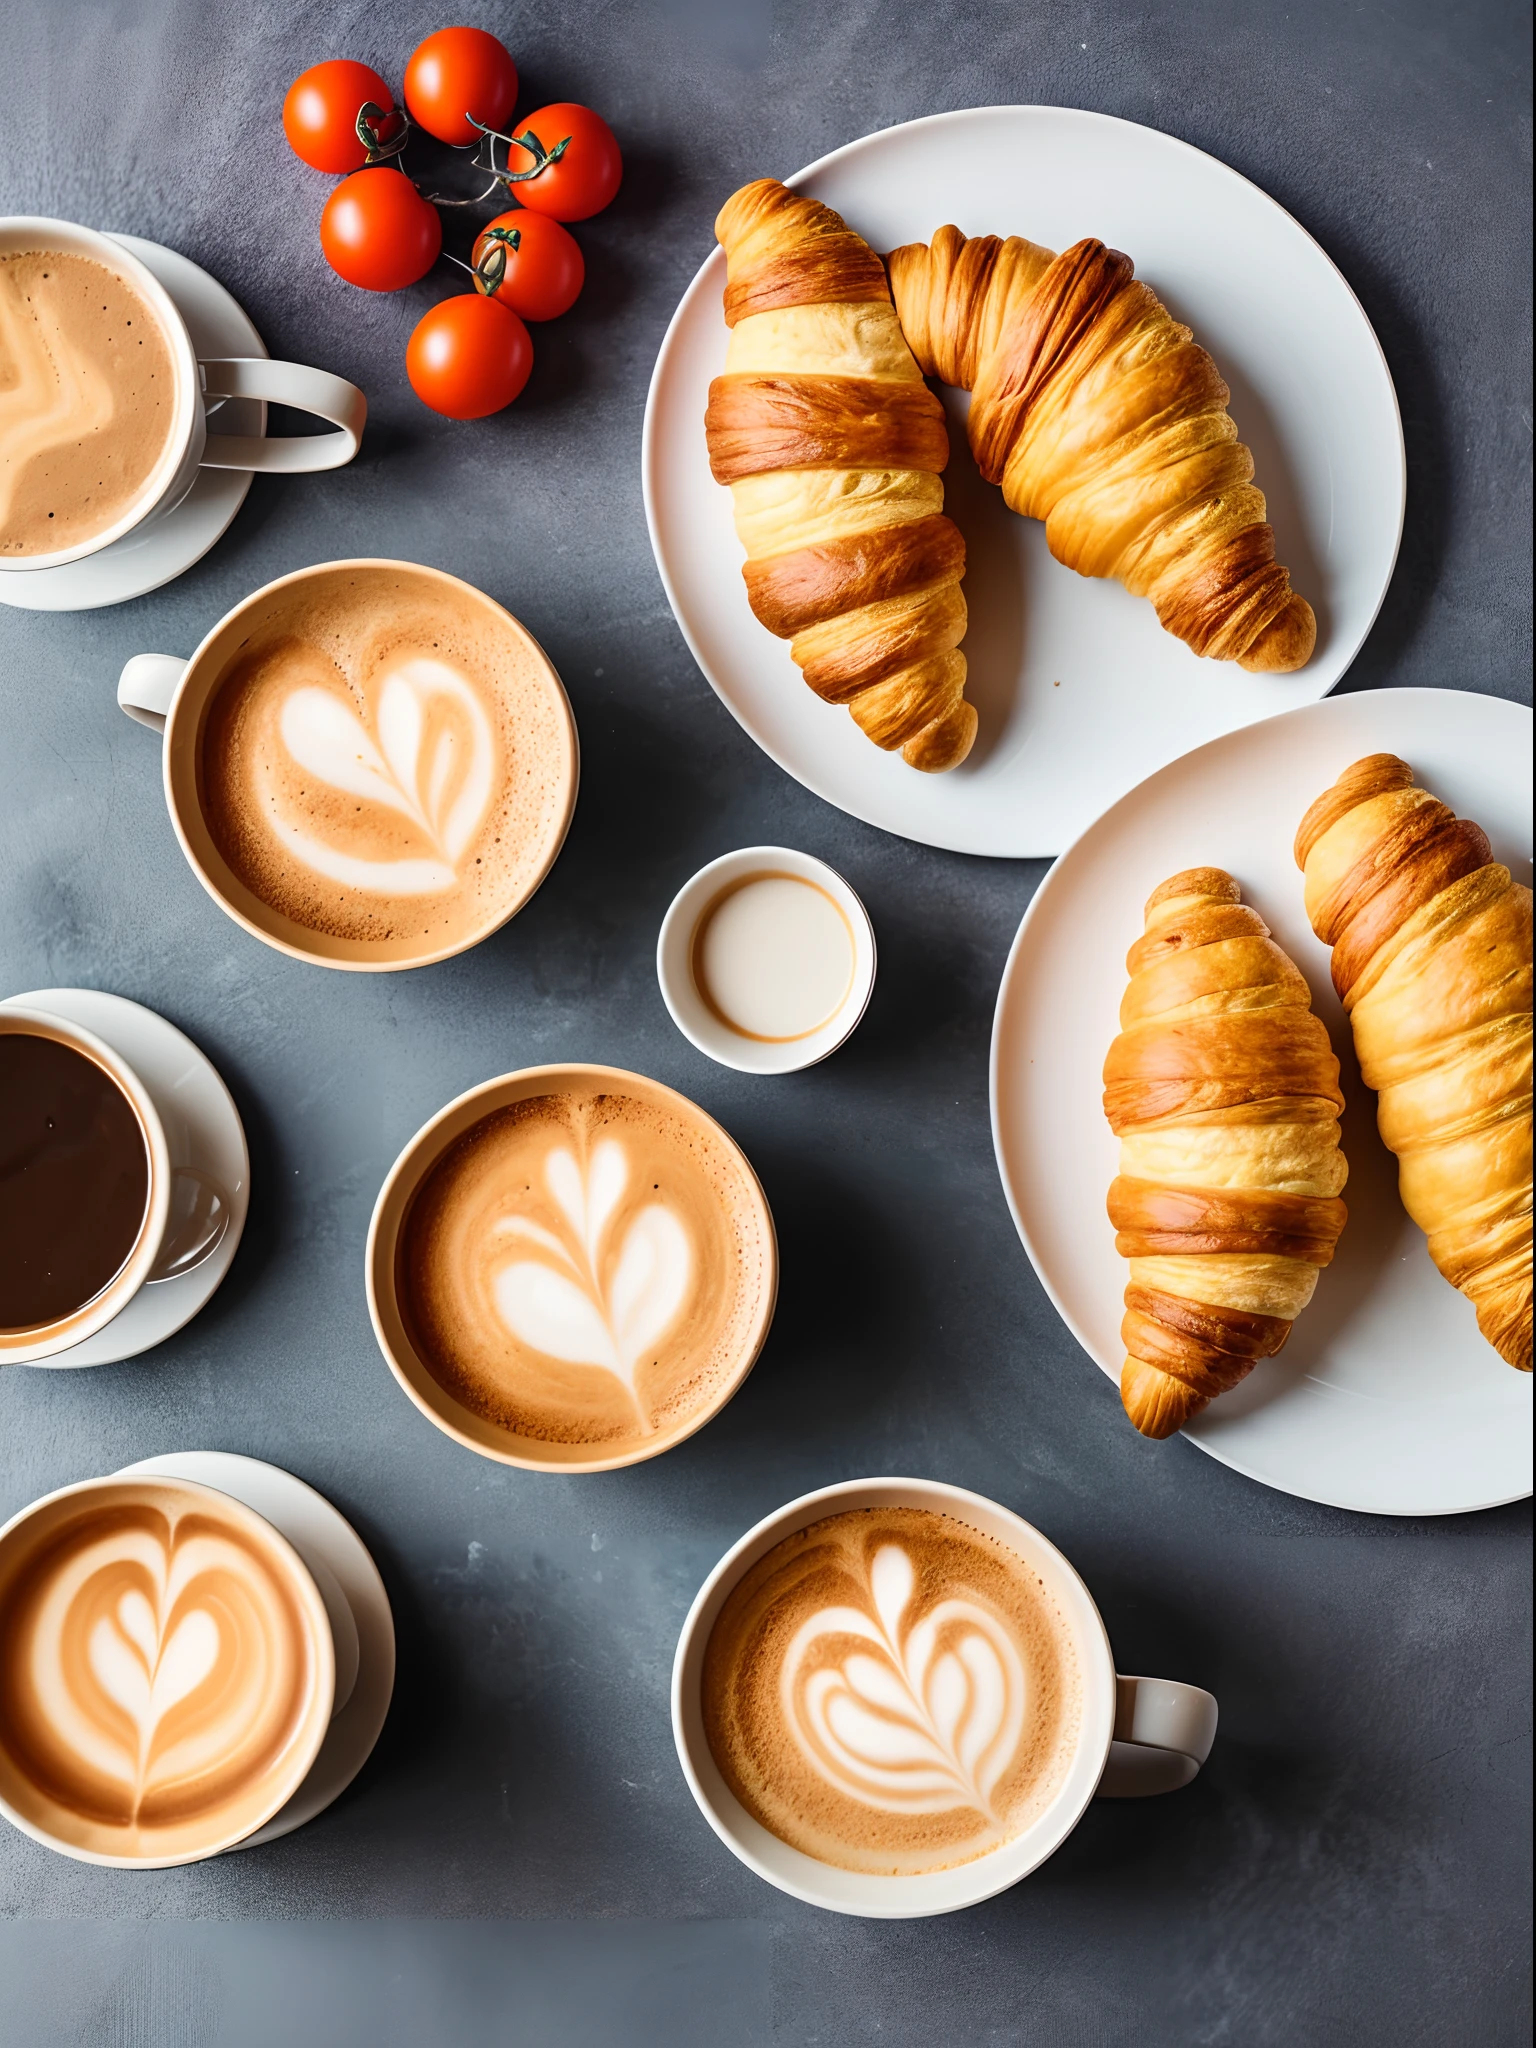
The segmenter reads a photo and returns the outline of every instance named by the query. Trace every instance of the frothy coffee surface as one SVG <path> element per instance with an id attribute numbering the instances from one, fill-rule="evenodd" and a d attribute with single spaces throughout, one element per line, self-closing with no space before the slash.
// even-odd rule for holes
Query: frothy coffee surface
<path id="1" fill-rule="evenodd" d="M 262 903 L 309 930 L 342 939 L 448 946 L 491 925 L 533 887 L 565 815 L 570 744 L 564 717 L 532 652 L 489 610 L 408 569 L 363 567 L 305 580 L 275 593 L 218 684 L 203 728 L 198 784 L 208 826 L 229 868 Z"/>
<path id="2" fill-rule="evenodd" d="M 77 1048 L 39 1033 L 0 1031 L 0 1336 L 60 1322 L 96 1298 L 119 1273 L 140 1240 L 150 1197 L 149 1155 L 136 1111 L 113 1077 Z"/>
<path id="3" fill-rule="evenodd" d="M 710 1634 L 703 1671 L 704 1728 L 715 1762 L 743 1807 L 782 1841 L 825 1863 L 866 1873 L 907 1875 L 973 1861 L 1020 1833 L 1048 1806 L 1066 1776 L 1081 1725 L 1081 1681 L 1069 1626 L 1037 1575 L 1009 1548 L 945 1515 L 918 1509 L 879 1509 L 836 1514 L 783 1541 L 762 1558 L 732 1590 Z"/>
<path id="4" fill-rule="evenodd" d="M 160 462 L 176 422 L 175 367 L 168 342 L 148 304 L 125 276 L 92 258 L 59 250 L 0 255 L 0 552 L 15 557 L 52 553 L 82 543 L 116 523 L 132 507 Z"/>
<path id="5" fill-rule="evenodd" d="M 412 1341 L 437 1382 L 478 1416 L 518 1434 L 548 1442 L 622 1448 L 698 1413 L 741 1366 L 770 1280 L 756 1202 L 737 1158 L 712 1127 L 631 1095 L 574 1091 L 536 1097 L 486 1116 L 449 1149 L 419 1189 L 402 1235 L 396 1288 Z"/>
<path id="6" fill-rule="evenodd" d="M 121 1481 L 41 1510 L 36 1531 L 24 1523 L 0 1551 L 0 1789 L 17 1812 L 79 1848 L 132 1858 L 177 1854 L 258 1825 L 316 1709 L 316 1657 L 300 1600 L 268 1543 L 205 1497 L 149 1479 Z"/>

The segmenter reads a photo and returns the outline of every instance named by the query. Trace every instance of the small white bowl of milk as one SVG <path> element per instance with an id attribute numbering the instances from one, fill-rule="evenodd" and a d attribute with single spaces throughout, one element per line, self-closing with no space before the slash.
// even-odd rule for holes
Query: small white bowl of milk
<path id="1" fill-rule="evenodd" d="M 698 1049 L 721 1064 L 747 1073 L 778 1074 L 801 1070 L 827 1057 L 851 1035 L 868 1005 L 876 972 L 876 937 L 863 903 L 843 878 L 824 862 L 794 849 L 761 845 L 726 854 L 697 872 L 673 900 L 659 933 L 656 968 L 663 998 L 676 1025 Z"/>

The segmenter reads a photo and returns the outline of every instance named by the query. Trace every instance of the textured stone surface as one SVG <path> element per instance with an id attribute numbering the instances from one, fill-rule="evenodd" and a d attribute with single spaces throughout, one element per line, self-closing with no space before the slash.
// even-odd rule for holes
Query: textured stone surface
<path id="1" fill-rule="evenodd" d="M 0 983 L 100 985 L 161 1009 L 206 1048 L 235 1092 L 253 1148 L 254 1211 L 234 1272 L 205 1314 L 160 1352 L 114 1369 L 0 1376 L 0 1514 L 51 1487 L 169 1447 L 213 1446 L 276 1459 L 330 1494 L 375 1549 L 400 1626 L 401 1684 L 375 1761 L 337 1808 L 284 1843 L 196 1868 L 132 1878 L 66 1862 L 0 1830 L 1 2042 L 245 2040 L 232 2015 L 262 1970 L 330 1972 L 308 2039 L 428 2039 L 414 2016 L 441 2000 L 441 2040 L 1006 2044 L 1516 2042 L 1528 2028 L 1528 1510 L 1442 1522 L 1374 1522 L 1275 1496 L 1180 1443 L 1145 1445 L 1052 1312 L 1013 1234 L 990 1154 L 985 1057 L 998 972 L 1042 865 L 975 861 L 900 844 L 826 809 L 759 755 L 695 673 L 663 600 L 643 530 L 637 451 L 650 363 L 725 193 L 873 129 L 942 108 L 1011 100 L 1085 105 L 1170 129 L 1255 178 L 1322 240 L 1376 323 L 1402 400 L 1411 470 L 1407 534 L 1392 593 L 1347 686 L 1443 684 L 1529 698 L 1527 22 L 1510 0 L 1233 7 L 1225 0 L 726 6 L 471 6 L 523 65 L 522 109 L 570 96 L 604 109 L 623 137 L 629 176 L 613 211 L 580 229 L 591 281 L 511 414 L 465 429 L 427 415 L 404 384 L 403 340 L 449 270 L 396 299 L 365 300 L 326 271 L 313 232 L 325 185 L 285 152 L 276 107 L 301 65 L 343 52 L 398 70 L 442 12 L 403 1 L 25 0 L 8 25 L 0 203 L 161 238 L 205 264 L 241 296 L 272 349 L 356 377 L 373 407 L 362 459 L 326 479 L 257 481 L 232 533 L 178 585 L 120 609 L 52 618 L 0 611 Z M 1176 1800 L 1099 1808 L 1034 1879 L 968 1915 L 899 1927 L 820 1916 L 763 1887 L 724 1852 L 695 1812 L 672 1755 L 665 1696 L 677 1625 L 707 1568 L 750 1521 L 806 1487 L 875 1470 L 935 1474 L 1014 1505 L 1067 1548 L 1102 1604 L 1122 1667 L 1183 1675 L 1220 1695 L 1223 1733 L 1205 1775 Z M 472 955 L 411 977 L 338 977 L 284 961 L 227 922 L 186 872 L 165 816 L 152 739 L 116 712 L 112 681 L 132 651 L 186 651 L 225 608 L 275 573 L 343 553 L 403 554 L 458 571 L 522 615 L 564 672 L 583 736 L 584 789 L 567 851 L 529 910 Z M 784 1294 L 767 1354 L 738 1400 L 698 1438 L 648 1468 L 563 1482 L 502 1470 L 455 1448 L 397 1395 L 368 1332 L 360 1258 L 373 1193 L 400 1145 L 451 1093 L 508 1067 L 570 1055 L 628 1064 L 683 1088 L 722 1118 L 759 1166 L 782 1230 Z M 833 860 L 870 905 L 882 974 L 866 1024 L 836 1060 L 799 1078 L 756 1083 L 705 1062 L 672 1029 L 653 980 L 654 934 L 674 888 L 707 857 L 758 839 L 783 839 Z M 610 1919 L 643 1922 L 669 1989 L 615 2005 L 593 1988 L 637 1967 Z M 169 1927 L 28 1935 L 27 1919 L 241 1922 L 211 1938 Z M 419 1920 L 568 1922 L 547 1945 L 491 1926 L 444 1933 Z M 541 1960 L 521 2033 L 505 1953 Z M 261 1923 L 333 1920 L 310 1958 Z M 401 1998 L 368 2023 L 384 1957 Z M 386 1946 L 354 1922 L 398 1921 Z"/>

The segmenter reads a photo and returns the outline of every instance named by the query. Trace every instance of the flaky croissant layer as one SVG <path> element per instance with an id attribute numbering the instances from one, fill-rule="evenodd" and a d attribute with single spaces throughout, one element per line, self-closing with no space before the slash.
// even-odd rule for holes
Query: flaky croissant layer
<path id="1" fill-rule="evenodd" d="M 1338 1065 L 1304 979 L 1225 871 L 1206 868 L 1173 875 L 1148 899 L 1144 934 L 1128 954 L 1129 983 L 1104 1071 L 1106 1116 L 1121 1142 L 1120 1171 L 1107 1200 L 1119 1252 L 1129 1260 L 1121 1397 L 1132 1422 L 1148 1437 L 1169 1436 L 1283 1345 L 1332 1255 L 1347 1213 L 1339 1196 L 1348 1172 L 1339 1144 Z"/>
<path id="2" fill-rule="evenodd" d="M 931 241 L 895 249 L 886 260 L 896 307 L 921 371 L 972 393 L 968 432 L 979 467 L 1017 512 L 1043 520 L 1053 556 L 1084 575 L 1116 579 L 1154 604 L 1161 623 L 1199 655 L 1234 660 L 1251 671 L 1288 672 L 1304 666 L 1316 645 L 1316 618 L 1274 557 L 1274 538 L 1251 458 L 1226 410 L 1230 393 L 1210 356 L 1134 274 L 1131 259 L 1089 238 L 1059 255 L 1020 238 L 968 237 L 947 225 Z"/>
<path id="3" fill-rule="evenodd" d="M 1532 1370 L 1532 897 L 1492 855 L 1486 833 L 1415 785 L 1411 768 L 1393 755 L 1374 755 L 1354 763 L 1310 808 L 1299 830 L 1295 849 L 1313 929 L 1332 950 L 1332 977 L 1350 1016 L 1362 1077 L 1377 1093 L 1380 1135 L 1398 1159 L 1401 1196 L 1441 1273 L 1473 1303 L 1484 1336 L 1513 1367 Z"/>
<path id="4" fill-rule="evenodd" d="M 927 388 L 899 326 L 881 260 L 835 213 L 767 179 L 733 194 L 715 224 L 727 257 L 726 320 L 731 330 L 724 373 L 711 384 L 706 431 L 713 475 L 731 490 L 749 600 L 759 621 L 790 645 L 808 684 L 827 702 L 843 705 L 873 742 L 930 773 L 958 765 L 975 739 L 976 711 L 965 699 L 964 540 L 943 513 L 942 471 L 949 456 L 943 407 Z"/>

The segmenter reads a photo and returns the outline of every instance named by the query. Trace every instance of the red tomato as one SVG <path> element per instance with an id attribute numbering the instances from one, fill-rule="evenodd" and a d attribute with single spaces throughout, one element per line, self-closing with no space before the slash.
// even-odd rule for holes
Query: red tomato
<path id="1" fill-rule="evenodd" d="M 512 187 L 521 205 L 563 222 L 586 219 L 608 206 L 618 190 L 622 175 L 622 161 L 617 141 L 608 125 L 590 109 L 573 103 L 558 103 L 539 110 L 520 125 L 522 133 L 506 152 Z"/>
<path id="2" fill-rule="evenodd" d="M 500 215 L 479 234 L 472 250 L 472 261 L 478 274 L 488 254 L 494 264 L 496 249 L 503 251 L 504 270 L 500 283 L 484 286 L 500 305 L 508 307 L 526 321 L 551 320 L 570 310 L 584 283 L 584 259 L 575 238 L 555 220 L 537 212 L 521 209 Z"/>
<path id="3" fill-rule="evenodd" d="M 381 75 L 366 65 L 345 59 L 325 61 L 308 69 L 295 80 L 285 97 L 282 117 L 285 134 L 295 153 L 309 166 L 326 173 L 343 174 L 357 170 L 365 164 L 369 151 L 357 132 L 358 115 L 370 103 L 388 117 L 393 111 L 393 95 Z M 399 115 L 380 123 L 379 141 L 390 139 L 399 129 Z"/>
<path id="4" fill-rule="evenodd" d="M 431 309 L 418 324 L 409 341 L 406 354 L 407 373 L 413 389 L 426 405 L 449 418 L 465 420 L 483 417 L 506 407 L 522 392 L 532 368 L 533 352 L 527 329 L 516 313 L 477 292 L 450 298 Z"/>
<path id="5" fill-rule="evenodd" d="M 431 267 L 441 248 L 440 216 L 402 172 L 391 167 L 372 167 L 355 172 L 334 190 L 323 211 L 320 224 L 321 245 L 328 262 L 343 279 L 360 288 L 378 292 L 396 291 L 420 279 Z"/>
<path id="6" fill-rule="evenodd" d="M 451 145 L 462 146 L 478 142 L 481 132 L 468 117 L 472 115 L 486 128 L 503 130 L 511 116 L 519 87 L 516 67 L 504 44 L 486 31 L 472 27 L 448 27 L 433 34 L 418 46 L 409 60 L 404 77 L 404 95 L 411 118 L 434 137 Z"/>

